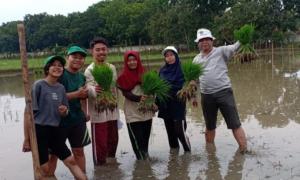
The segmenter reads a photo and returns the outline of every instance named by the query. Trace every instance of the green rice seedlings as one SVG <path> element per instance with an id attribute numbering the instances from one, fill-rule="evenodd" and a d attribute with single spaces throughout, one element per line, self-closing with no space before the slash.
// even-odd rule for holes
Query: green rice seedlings
<path id="1" fill-rule="evenodd" d="M 157 111 L 157 107 L 155 103 L 155 98 L 157 98 L 160 102 L 164 103 L 169 97 L 168 94 L 170 89 L 170 85 L 164 80 L 160 78 L 157 72 L 153 71 L 149 71 L 145 73 L 144 73 L 142 77 L 142 81 L 141 88 L 145 95 L 145 100 L 141 101 L 138 106 L 138 111 L 142 112 L 143 113 L 151 112 L 153 113 Z"/>
<path id="2" fill-rule="evenodd" d="M 241 44 L 241 45 L 235 57 L 237 59 L 242 63 L 246 62 L 250 62 L 258 57 L 258 56 L 251 44 L 252 43 L 255 30 L 255 29 L 254 25 L 250 24 L 246 24 L 239 29 L 240 30 L 235 30 L 234 33 L 234 38 L 240 42 Z"/>
<path id="3" fill-rule="evenodd" d="M 102 88 L 103 91 L 102 92 L 97 94 L 95 106 L 96 111 L 99 113 L 104 111 L 108 109 L 112 111 L 117 107 L 117 102 L 116 98 L 113 94 L 111 90 L 111 88 L 113 81 L 113 72 L 109 66 L 105 65 L 95 65 L 93 69 L 92 68 L 91 73 L 93 76 L 98 85 Z"/>
<path id="4" fill-rule="evenodd" d="M 192 83 L 191 81 L 195 81 L 203 74 L 204 70 L 203 66 L 200 64 L 195 64 L 190 60 L 185 62 L 181 64 L 182 71 L 184 75 L 185 82 L 182 89 L 176 93 L 179 99 L 185 102 L 186 100 L 190 101 L 192 98 L 196 98 L 197 96 L 197 85 L 196 83 Z"/>

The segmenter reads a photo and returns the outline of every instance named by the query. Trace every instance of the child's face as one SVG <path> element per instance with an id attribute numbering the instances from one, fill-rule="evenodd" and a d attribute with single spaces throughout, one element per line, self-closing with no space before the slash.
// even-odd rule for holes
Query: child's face
<path id="1" fill-rule="evenodd" d="M 47 77 L 48 76 L 56 77 L 57 78 L 61 76 L 63 72 L 63 66 L 59 60 L 55 60 L 51 65 L 49 68 L 48 73 Z"/>
<path id="2" fill-rule="evenodd" d="M 175 55 L 172 51 L 167 51 L 165 54 L 165 61 L 169 64 L 174 64 L 176 60 Z"/>
<path id="3" fill-rule="evenodd" d="M 101 63 L 105 62 L 108 52 L 108 48 L 105 44 L 101 43 L 96 43 L 98 44 L 95 44 L 92 50 L 92 54 L 93 58 L 96 63 Z"/>
<path id="4" fill-rule="evenodd" d="M 137 60 L 135 56 L 129 56 L 128 59 L 127 64 L 129 68 L 129 69 L 133 70 L 137 68 Z"/>
<path id="5" fill-rule="evenodd" d="M 82 54 L 78 53 L 72 53 L 74 54 L 70 54 L 67 58 L 67 67 L 71 69 L 71 70 L 78 71 L 81 69 L 84 64 L 85 60 L 85 58 Z"/>

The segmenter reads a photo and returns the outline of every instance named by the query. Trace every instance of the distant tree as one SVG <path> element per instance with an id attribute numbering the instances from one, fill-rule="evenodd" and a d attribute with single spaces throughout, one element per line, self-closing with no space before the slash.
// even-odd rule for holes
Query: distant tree
<path id="1" fill-rule="evenodd" d="M 296 20 L 289 11 L 285 9 L 283 5 L 281 0 L 271 0 L 267 1 L 261 0 L 253 0 L 249 1 L 245 0 L 237 0 L 237 2 L 221 16 L 215 17 L 215 30 L 218 38 L 224 41 L 231 42 L 233 41 L 233 31 L 238 28 L 247 23 L 253 23 L 256 27 L 256 39 L 265 40 L 273 40 L 279 42 L 283 41 L 284 36 L 282 34 L 288 30 L 293 30 L 296 26 Z"/>
<path id="2" fill-rule="evenodd" d="M 298 0 L 282 0 L 282 2 L 285 10 L 286 9 L 287 11 L 291 11 L 290 12 L 294 17 L 299 18 L 300 18 L 300 1 Z"/>
<path id="3" fill-rule="evenodd" d="M 149 34 L 154 44 L 157 43 L 174 44 L 178 45 L 179 44 L 190 44 L 196 33 L 197 27 L 198 27 L 196 23 L 197 21 L 195 17 L 195 12 L 193 12 L 193 7 L 189 4 L 185 4 L 177 3 L 173 2 L 165 5 L 161 10 L 156 12 L 149 20 Z"/>
<path id="4" fill-rule="evenodd" d="M 151 14 L 147 9 L 149 7 L 145 6 L 145 1 L 114 0 L 116 1 L 101 1 L 96 5 L 100 14 L 104 21 L 104 27 L 101 31 L 101 35 L 102 34 L 111 41 L 111 44 L 128 45 L 132 45 L 139 44 L 143 40 L 148 40 L 148 34 L 146 30 L 146 24 L 148 19 Z"/>
<path id="5" fill-rule="evenodd" d="M 36 15 L 26 15 L 24 19 L 26 30 L 27 40 L 29 49 L 34 51 L 35 50 L 40 50 L 51 47 L 55 46 L 56 44 L 64 46 L 68 45 L 68 42 L 65 33 L 67 29 L 66 17 L 62 15 L 56 15 L 54 16 L 44 13 Z"/>
<path id="6" fill-rule="evenodd" d="M 255 39 L 263 40 L 267 40 L 271 39 L 276 42 L 280 43 L 300 29 L 300 0 L 189 0 L 103 0 L 91 6 L 84 13 L 76 12 L 72 13 L 67 16 L 59 15 L 50 15 L 43 13 L 33 15 L 27 14 L 24 19 L 26 34 L 26 41 L 28 50 L 31 51 L 58 49 L 58 47 L 65 47 L 69 45 L 76 44 L 87 48 L 90 40 L 95 36 L 105 36 L 109 41 L 110 45 L 119 45 L 124 46 L 128 45 L 149 44 L 172 44 L 176 45 L 183 44 L 188 45 L 188 48 L 195 46 L 193 41 L 196 36 L 196 32 L 198 28 L 209 28 L 217 38 L 217 43 L 233 42 L 233 31 L 238 28 L 247 23 L 253 23 L 256 27 Z M 16 26 L 17 22 L 11 22 L 0 25 L 0 52 L 19 52 Z"/>
<path id="7" fill-rule="evenodd" d="M 223 14 L 225 10 L 226 9 L 234 5 L 235 1 L 236 0 L 179 0 L 183 3 L 181 4 L 190 4 L 192 8 L 193 7 L 196 14 L 197 15 L 193 18 L 196 18 L 198 27 L 204 27 L 209 28 L 211 29 L 214 25 L 214 18 Z"/>
<path id="8" fill-rule="evenodd" d="M 101 34 L 102 29 L 104 28 L 103 19 L 102 19 L 98 10 L 95 6 L 91 6 L 85 12 L 81 13 L 78 12 L 69 14 L 67 18 L 67 25 L 68 29 L 66 31 L 66 36 L 68 40 L 71 44 L 75 44 L 88 48 L 90 40 L 95 36 L 99 36 L 103 35 L 103 33 Z"/>
<path id="9" fill-rule="evenodd" d="M 12 21 L 14 22 L 3 23 L 0 29 L 0 51 L 1 53 L 14 52 L 18 52 L 19 50 L 19 42 L 17 30 L 17 21 Z"/>

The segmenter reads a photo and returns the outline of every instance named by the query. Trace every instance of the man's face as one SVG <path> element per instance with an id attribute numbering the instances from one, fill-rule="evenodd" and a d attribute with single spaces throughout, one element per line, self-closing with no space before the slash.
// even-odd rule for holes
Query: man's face
<path id="1" fill-rule="evenodd" d="M 213 40 L 210 38 L 202 38 L 204 39 L 200 39 L 198 43 L 199 50 L 200 49 L 203 51 L 210 51 L 212 49 L 213 45 Z"/>
<path id="2" fill-rule="evenodd" d="M 96 63 L 104 63 L 106 59 L 108 52 L 108 48 L 105 44 L 101 43 L 96 43 L 98 44 L 95 44 L 92 50 L 92 54 L 93 58 Z"/>
<path id="3" fill-rule="evenodd" d="M 67 58 L 67 67 L 72 69 L 72 70 L 76 71 L 80 70 L 82 66 L 83 66 L 85 61 L 85 58 L 82 54 L 78 53 L 72 53 L 74 54 L 70 54 Z"/>

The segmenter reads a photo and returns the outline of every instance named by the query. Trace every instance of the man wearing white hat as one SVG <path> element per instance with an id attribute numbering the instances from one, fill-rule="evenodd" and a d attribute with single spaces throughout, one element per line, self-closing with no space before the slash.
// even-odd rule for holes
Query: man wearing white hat
<path id="1" fill-rule="evenodd" d="M 210 31 L 210 30 L 202 28 L 197 30 L 197 37 L 194 41 L 197 43 L 200 50 L 200 53 L 194 58 L 193 63 L 202 64 L 204 68 L 204 74 L 199 77 L 200 82 L 201 100 L 202 109 L 206 124 L 206 128 L 205 137 L 207 143 L 214 143 L 217 116 L 219 108 L 225 120 L 228 129 L 232 129 L 233 134 L 236 140 L 242 153 L 247 150 L 247 143 L 245 133 L 241 125 L 239 117 L 234 98 L 230 80 L 228 76 L 228 72 L 227 63 L 234 54 L 238 49 L 240 45 L 239 41 L 232 45 L 216 47 L 213 47 L 213 40 L 215 40 Z"/>

